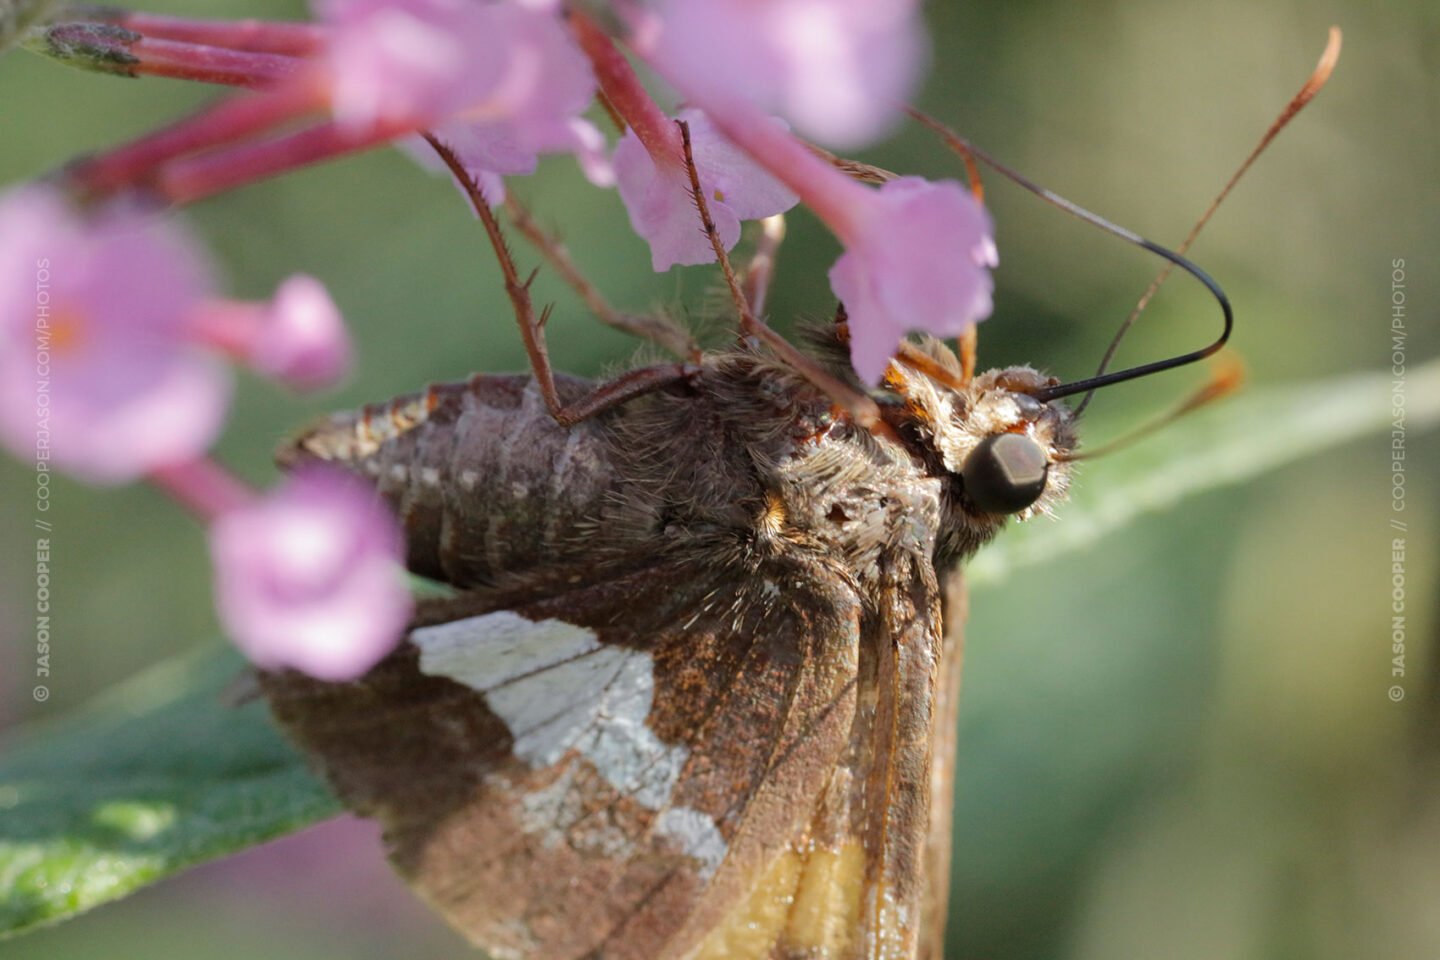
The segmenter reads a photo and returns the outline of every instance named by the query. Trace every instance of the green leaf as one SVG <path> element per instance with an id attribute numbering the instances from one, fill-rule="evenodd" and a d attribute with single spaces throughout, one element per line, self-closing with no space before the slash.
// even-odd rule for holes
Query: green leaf
<path id="1" fill-rule="evenodd" d="M 35 728 L 0 761 L 0 936 L 64 918 L 201 862 L 234 853 L 335 815 L 339 806 L 271 726 L 262 704 L 226 706 L 224 690 L 244 669 L 237 655 L 211 650 L 156 668 L 65 721 Z M 1008 532 L 971 565 L 972 579 L 992 583 L 1027 565 L 1087 546 L 1145 514 L 1168 508 L 1188 496 L 1245 480 L 1312 454 L 1390 429 L 1390 377 L 1367 373 L 1326 382 L 1255 391 L 1198 414 L 1133 448 L 1088 464 L 1059 523 L 1033 522 Z M 1440 422 L 1440 361 L 1411 370 L 1406 386 L 1407 426 L 1413 435 Z"/>
<path id="2" fill-rule="evenodd" d="M 0 937 L 78 913 L 196 864 L 226 856 L 338 814 L 338 804 L 269 722 L 263 702 L 231 707 L 224 702 L 227 686 L 244 676 L 245 664 L 227 648 L 209 649 L 154 668 L 62 720 L 34 728 L 0 760 Z"/>

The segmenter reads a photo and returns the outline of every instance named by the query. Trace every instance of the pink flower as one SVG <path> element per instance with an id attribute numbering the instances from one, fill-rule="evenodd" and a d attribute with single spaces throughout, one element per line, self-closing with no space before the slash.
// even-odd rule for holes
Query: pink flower
<path id="1" fill-rule="evenodd" d="M 568 152 L 574 154 L 583 174 L 595 187 L 615 186 L 615 176 L 608 157 L 604 136 L 595 126 L 582 118 L 574 117 L 562 124 L 552 127 L 542 136 L 527 139 L 515 124 L 507 122 L 475 122 L 458 119 L 439 124 L 432 131 L 436 138 L 452 149 L 471 175 L 481 181 L 483 187 L 490 178 L 512 175 L 528 175 L 535 172 L 540 154 L 546 152 Z M 421 159 L 423 165 L 433 168 L 433 164 Z M 492 197 L 491 189 L 486 188 L 487 199 Z M 424 150 L 433 155 L 426 143 Z M 503 187 L 497 195 L 503 199 Z"/>
<path id="2" fill-rule="evenodd" d="M 505 37 L 493 28 L 492 6 L 465 0 L 317 0 L 317 15 L 334 29 L 322 56 L 330 89 L 331 106 L 339 122 L 359 128 L 397 123 L 424 124 L 442 119 L 489 97 L 506 75 Z"/>
<path id="3" fill-rule="evenodd" d="M 279 287 L 265 315 L 261 332 L 250 352 L 250 362 L 258 372 L 301 389 L 311 389 L 333 385 L 345 375 L 351 362 L 351 347 L 342 316 L 322 283 L 308 275 L 294 275 Z"/>
<path id="4" fill-rule="evenodd" d="M 651 246 L 653 268 L 660 273 L 675 264 L 713 263 L 716 257 L 699 219 L 677 132 L 674 143 L 662 146 L 654 156 L 631 127 L 615 148 L 614 163 L 618 189 L 634 228 Z M 686 109 L 679 116 L 689 124 L 695 166 L 722 243 L 728 250 L 739 240 L 741 220 L 758 219 L 787 210 L 797 202 L 797 196 L 725 138 L 700 110 Z"/>
<path id="5" fill-rule="evenodd" d="M 437 139 L 455 151 L 470 176 L 476 183 L 492 209 L 504 202 L 506 192 L 503 177 L 484 165 L 486 158 L 477 159 L 474 154 L 466 154 L 446 137 L 444 132 L 454 125 L 444 125 L 435 132 Z M 398 140 L 396 146 L 420 166 L 437 175 L 441 174 L 450 177 L 468 209 L 470 204 L 469 192 L 425 139 L 418 135 Z"/>
<path id="6" fill-rule="evenodd" d="M 340 122 L 360 126 L 394 123 L 431 127 L 475 175 L 533 173 L 540 153 L 569 151 L 578 155 L 588 176 L 608 186 L 601 133 L 580 117 L 593 101 L 596 80 L 553 4 L 461 0 L 322 0 L 322 12 L 337 28 L 326 54 L 334 113 Z"/>
<path id="7" fill-rule="evenodd" d="M 394 517 L 364 483 L 330 467 L 305 467 L 266 498 L 225 512 L 214 521 L 209 535 L 215 569 L 217 606 L 223 624 L 236 644 L 255 664 L 268 669 L 294 668 L 324 680 L 345 681 L 362 675 L 398 645 L 412 609 L 412 600 L 399 566 L 403 556 L 402 538 Z"/>
<path id="8" fill-rule="evenodd" d="M 863 381 L 878 383 L 901 338 L 909 330 L 924 330 L 940 336 L 959 335 L 991 312 L 992 280 L 988 271 L 998 262 L 988 212 L 963 186 L 951 181 L 934 183 L 915 177 L 899 178 L 873 190 L 852 180 L 754 108 L 732 98 L 720 98 L 706 105 L 715 126 L 791 190 L 836 234 L 846 249 L 830 272 L 832 288 L 846 306 L 850 319 L 852 364 Z"/>
<path id="9" fill-rule="evenodd" d="M 490 175 L 528 175 L 535 171 L 540 153 L 567 152 L 575 154 L 585 175 L 597 186 L 611 186 L 614 182 L 606 154 L 604 137 L 594 125 L 580 117 L 594 99 L 596 83 L 589 64 L 570 33 L 552 10 L 527 7 L 519 2 L 495 6 L 496 29 L 503 29 L 509 39 L 507 76 L 490 101 L 434 127 L 436 137 L 450 147 L 472 175 L 483 181 Z"/>
<path id="10" fill-rule="evenodd" d="M 873 141 L 901 117 L 899 107 L 912 96 L 926 59 L 926 40 L 917 0 L 668 0 L 661 6 L 658 33 L 652 39 L 655 63 L 700 102 L 714 95 L 740 97 L 763 111 L 777 113 L 793 123 L 800 134 L 835 147 L 852 147 Z"/>
<path id="11" fill-rule="evenodd" d="M 993 281 L 989 270 L 999 263 L 989 215 L 969 191 L 954 181 L 930 182 L 917 177 L 905 177 L 883 184 L 861 215 L 862 225 L 829 273 L 834 292 L 845 305 L 849 317 L 852 365 L 864 382 L 878 383 L 905 333 L 921 329 L 940 337 L 957 336 L 991 313 Z"/>
<path id="12" fill-rule="evenodd" d="M 192 310 L 209 291 L 208 269 L 196 252 L 197 245 L 174 226 L 132 213 L 110 211 L 91 222 L 81 222 L 56 192 L 44 187 L 23 187 L 0 198 L 0 440 L 26 462 L 44 461 L 92 482 L 110 484 L 130 481 L 160 466 L 196 456 L 210 446 L 222 427 L 230 396 L 229 373 L 191 340 L 187 323 Z"/>
<path id="13" fill-rule="evenodd" d="M 333 385 L 347 373 L 351 360 L 351 346 L 343 318 L 322 283 L 310 276 L 296 275 L 283 282 L 270 303 L 223 301 L 209 303 L 197 311 L 194 322 L 198 337 L 252 367 L 257 373 L 304 391 Z"/>

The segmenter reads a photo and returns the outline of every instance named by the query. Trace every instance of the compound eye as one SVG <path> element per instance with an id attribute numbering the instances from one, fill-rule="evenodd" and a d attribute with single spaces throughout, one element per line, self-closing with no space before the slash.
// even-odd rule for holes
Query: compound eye
<path id="1" fill-rule="evenodd" d="M 1018 512 L 1034 504 L 1044 491 L 1048 469 L 1046 452 L 1039 443 L 1024 434 L 1006 433 L 989 436 L 983 440 L 967 458 L 961 471 L 965 491 L 974 506 L 983 512 L 1009 514 Z"/>

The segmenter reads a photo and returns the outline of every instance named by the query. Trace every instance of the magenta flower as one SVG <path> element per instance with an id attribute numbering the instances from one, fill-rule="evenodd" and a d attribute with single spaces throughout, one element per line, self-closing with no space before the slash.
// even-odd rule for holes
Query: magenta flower
<path id="1" fill-rule="evenodd" d="M 574 154 L 583 174 L 595 187 L 615 186 L 615 178 L 603 134 L 591 123 L 579 117 L 572 117 L 562 125 L 558 123 L 546 131 L 544 135 L 526 139 L 521 129 L 511 122 L 475 122 L 458 119 L 439 124 L 432 131 L 436 138 L 452 149 L 470 174 L 484 185 L 497 185 L 492 178 L 511 175 L 528 175 L 535 172 L 541 152 L 566 152 Z M 421 160 L 423 165 L 434 169 L 434 164 Z M 492 197 L 491 188 L 486 188 L 487 199 Z M 433 154 L 422 141 L 425 151 Z M 503 187 L 498 195 L 503 200 Z"/>
<path id="2" fill-rule="evenodd" d="M 993 282 L 990 271 L 999 263 L 989 214 L 967 189 L 952 181 L 930 182 L 918 177 L 905 177 L 884 184 L 873 196 L 851 243 L 829 272 L 833 291 L 845 305 L 849 317 L 852 365 L 864 382 L 878 383 L 904 335 L 911 330 L 923 330 L 941 337 L 958 336 L 991 313 Z"/>
<path id="3" fill-rule="evenodd" d="M 223 512 L 211 526 L 210 539 L 216 579 L 216 602 L 222 622 L 235 643 L 255 664 L 268 669 L 294 668 L 324 680 L 345 681 L 362 675 L 398 645 L 412 610 L 412 600 L 399 566 L 403 557 L 403 540 L 394 517 L 372 491 L 360 481 L 332 468 L 313 466 L 299 470 L 266 498 Z"/>
<path id="4" fill-rule="evenodd" d="M 317 279 L 304 275 L 296 275 L 283 282 L 270 303 L 224 301 L 207 303 L 195 313 L 196 336 L 253 368 L 256 372 L 300 390 L 310 390 L 335 385 L 348 371 L 351 360 L 351 346 L 343 318 L 324 286 Z"/>
<path id="5" fill-rule="evenodd" d="M 459 0 L 321 0 L 323 14 L 336 28 L 325 54 L 334 113 L 341 123 L 360 127 L 396 124 L 431 127 L 476 176 L 533 173 L 540 153 L 567 152 L 576 153 L 589 177 L 609 186 L 602 135 L 580 116 L 593 100 L 596 80 L 553 4 Z"/>
<path id="6" fill-rule="evenodd" d="M 926 59 L 926 40 L 917 0 L 665 0 L 650 52 L 661 69 L 701 103 L 715 96 L 740 97 L 761 110 L 785 116 L 802 135 L 834 147 L 852 147 L 873 141 L 901 117 L 900 106 L 912 96 Z"/>
<path id="7" fill-rule="evenodd" d="M 700 224 L 678 136 L 658 146 L 644 144 L 631 127 L 617 145 L 613 159 L 617 186 L 634 228 L 650 245 L 654 270 L 660 273 L 676 264 L 714 263 L 715 253 Z M 788 210 L 798 201 L 795 194 L 738 148 L 725 139 L 701 111 L 688 109 L 679 114 L 689 125 L 696 169 L 721 241 L 728 250 L 739 240 L 741 220 L 758 219 Z"/>
<path id="8" fill-rule="evenodd" d="M 830 271 L 832 288 L 847 308 L 850 319 L 852 363 L 863 381 L 877 384 L 905 331 L 924 330 L 939 336 L 958 335 L 990 313 L 992 281 L 988 271 L 997 261 L 989 217 L 979 202 L 957 182 L 934 183 L 912 177 L 893 180 L 876 190 L 855 182 L 752 107 L 734 99 L 722 97 L 705 105 L 715 126 L 791 190 L 834 232 L 847 249 Z"/>
<path id="9" fill-rule="evenodd" d="M 342 124 L 358 128 L 396 124 L 423 125 L 443 119 L 492 96 L 506 75 L 505 35 L 494 29 L 492 6 L 463 0 L 318 0 L 315 13 L 334 30 L 321 56 L 325 66 L 333 113 Z"/>
<path id="10" fill-rule="evenodd" d="M 533 8 L 517 3 L 494 5 L 495 28 L 509 37 L 507 74 L 492 98 L 433 128 L 436 137 L 452 149 L 471 174 L 483 182 L 488 175 L 528 175 L 535 171 L 540 153 L 566 152 L 575 154 L 586 177 L 598 186 L 613 186 L 604 137 L 594 125 L 580 117 L 594 99 L 596 83 L 588 62 L 572 36 L 551 9 Z"/>
<path id="11" fill-rule="evenodd" d="M 280 286 L 264 315 L 260 333 L 249 352 L 249 361 L 258 372 L 301 389 L 313 389 L 334 385 L 348 372 L 352 356 L 348 333 L 340 313 L 323 284 L 308 275 L 294 275 Z"/>
<path id="12" fill-rule="evenodd" d="M 459 192 L 468 209 L 471 201 L 468 190 L 459 180 L 426 140 L 417 134 L 396 142 L 396 146 L 420 166 L 434 174 L 449 177 Z M 476 182 L 485 198 L 493 208 L 504 202 L 506 194 L 503 176 L 484 166 L 484 158 L 477 160 L 474 154 L 462 155 L 459 148 L 449 141 L 440 133 L 436 133 L 437 139 L 456 152 L 471 178 Z"/>
<path id="13" fill-rule="evenodd" d="M 196 253 L 197 246 L 173 225 L 125 212 L 108 212 L 91 222 L 81 222 L 56 192 L 44 187 L 24 187 L 0 197 L 0 441 L 26 462 L 43 461 L 94 483 L 124 483 L 166 464 L 193 458 L 209 447 L 222 427 L 230 395 L 229 372 L 191 340 L 188 317 L 210 288 L 207 266 Z"/>

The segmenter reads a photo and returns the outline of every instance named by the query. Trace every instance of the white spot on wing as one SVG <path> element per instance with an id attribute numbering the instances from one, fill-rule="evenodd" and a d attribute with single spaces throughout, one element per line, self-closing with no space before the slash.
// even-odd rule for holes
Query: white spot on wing
<path id="1" fill-rule="evenodd" d="M 484 694 L 488 706 L 512 731 L 515 755 L 532 768 L 554 765 L 573 749 L 588 759 L 613 787 L 650 809 L 659 810 L 669 798 L 689 753 L 685 745 L 665 745 L 646 725 L 654 694 L 653 660 L 647 652 L 600 644 L 594 631 L 555 620 L 534 622 L 509 611 L 496 612 L 414 631 L 410 637 L 420 649 L 420 670 L 429 675 L 449 677 Z"/>
<path id="2" fill-rule="evenodd" d="M 711 817 L 695 809 L 686 807 L 674 807 L 664 811 L 657 817 L 654 828 L 655 834 L 673 840 L 683 852 L 701 863 L 700 875 L 704 879 L 711 877 L 722 862 L 728 849 L 725 839 Z"/>
<path id="3" fill-rule="evenodd" d="M 425 674 L 449 677 L 483 693 L 523 675 L 537 672 L 601 647 L 594 631 L 555 620 L 534 622 L 509 611 L 496 612 L 418 629 L 412 632 L 411 638 L 421 650 L 420 668 Z"/>

